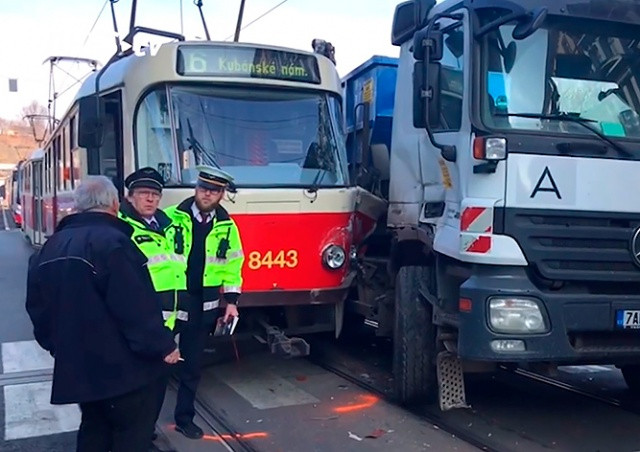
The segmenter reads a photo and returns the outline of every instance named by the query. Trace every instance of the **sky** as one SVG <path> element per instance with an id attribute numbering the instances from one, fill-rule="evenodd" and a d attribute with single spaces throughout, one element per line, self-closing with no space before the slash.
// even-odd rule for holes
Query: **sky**
<path id="1" fill-rule="evenodd" d="M 19 119 L 23 107 L 35 100 L 46 106 L 49 98 L 49 64 L 42 64 L 49 56 L 60 55 L 98 59 L 103 65 L 116 50 L 109 2 L 104 0 L 0 0 L 0 53 L 0 118 Z M 391 27 L 395 6 L 402 0 L 285 0 L 283 4 L 242 31 L 239 41 L 283 46 L 310 51 L 312 38 L 320 38 L 331 42 L 335 46 L 338 73 L 343 76 L 373 55 L 399 56 L 399 49 L 390 44 Z M 199 13 L 192 0 L 137 0 L 136 25 L 162 29 L 183 33 L 187 39 L 203 39 L 205 35 Z M 231 40 L 235 29 L 240 0 L 203 0 L 203 11 L 212 40 Z M 54 72 L 55 87 L 59 95 L 56 109 L 58 118 L 63 114 L 79 86 L 71 76 L 79 79 L 90 71 L 89 65 L 63 63 Z M 281 0 L 246 0 L 243 25 L 247 24 L 283 1 Z M 119 0 L 115 5 L 118 27 L 122 38 L 128 33 L 132 0 Z M 162 38 L 141 35 L 133 44 L 137 48 L 145 44 L 163 42 Z M 18 92 L 9 92 L 9 79 L 18 79 Z"/>

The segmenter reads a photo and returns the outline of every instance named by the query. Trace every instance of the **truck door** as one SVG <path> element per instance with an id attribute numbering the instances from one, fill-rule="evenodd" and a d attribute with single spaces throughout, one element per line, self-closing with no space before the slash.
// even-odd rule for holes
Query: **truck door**
<path id="1" fill-rule="evenodd" d="M 465 68 L 469 66 L 468 59 L 469 52 L 467 19 L 466 14 L 463 20 L 454 22 L 448 19 L 440 20 L 440 28 L 444 30 L 443 58 L 439 61 L 441 65 L 440 88 L 440 109 L 438 121 L 430 127 L 437 143 L 456 147 L 456 162 L 450 161 L 430 142 L 427 136 L 423 134 L 419 140 L 420 154 L 426 157 L 421 160 L 421 172 L 424 185 L 424 203 L 442 202 L 442 187 L 444 190 L 445 212 L 452 211 L 459 214 L 461 197 L 463 196 L 460 184 L 459 168 L 456 163 L 464 160 L 464 153 L 469 153 L 471 129 L 469 115 L 464 113 L 469 110 L 469 75 Z M 448 221 L 457 222 L 457 215 L 445 215 Z M 440 180 L 442 185 L 432 185 L 433 180 Z M 452 224 L 456 229 L 458 224 Z"/>

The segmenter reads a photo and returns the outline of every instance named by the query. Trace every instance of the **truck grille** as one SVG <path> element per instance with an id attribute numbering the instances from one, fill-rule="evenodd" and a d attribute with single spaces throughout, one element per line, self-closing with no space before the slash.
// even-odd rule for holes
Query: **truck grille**
<path id="1" fill-rule="evenodd" d="M 631 239 L 635 231 L 640 225 L 640 214 L 622 214 L 593 212 L 540 210 L 536 209 L 504 209 L 504 225 L 496 224 L 495 230 L 515 238 L 523 251 L 527 260 L 542 277 L 550 280 L 573 281 L 640 282 L 640 268 L 634 264 L 630 248 Z M 497 216 L 495 221 L 503 220 Z"/>

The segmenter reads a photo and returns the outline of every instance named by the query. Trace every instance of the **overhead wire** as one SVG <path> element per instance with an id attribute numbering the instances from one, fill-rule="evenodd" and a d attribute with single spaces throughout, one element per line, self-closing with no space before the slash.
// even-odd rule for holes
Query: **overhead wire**
<path id="1" fill-rule="evenodd" d="M 91 70 L 80 78 L 81 79 L 75 79 L 77 80 L 61 92 L 57 93 L 57 97 L 59 97 L 64 94 L 76 85 L 83 82 L 86 77 L 87 77 L 95 71 Z"/>
<path id="2" fill-rule="evenodd" d="M 247 24 L 241 27 L 240 31 L 241 31 L 247 28 L 253 24 L 266 16 L 272 12 L 279 7 L 286 3 L 287 3 L 288 0 L 282 0 L 282 1 L 271 8 Z M 234 32 L 223 40 L 226 41 L 230 39 L 231 38 L 233 38 L 235 33 Z"/>
<path id="3" fill-rule="evenodd" d="M 83 43 L 83 47 L 85 46 L 90 36 L 98 22 L 107 5 L 109 1 L 110 0 L 105 0 L 105 1 L 99 13 L 92 26 L 87 34 Z"/>

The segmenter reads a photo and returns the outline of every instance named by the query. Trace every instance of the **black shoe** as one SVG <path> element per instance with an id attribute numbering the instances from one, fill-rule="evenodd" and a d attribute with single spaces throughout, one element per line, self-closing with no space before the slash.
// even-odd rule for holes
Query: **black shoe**
<path id="1" fill-rule="evenodd" d="M 202 429 L 192 422 L 180 425 L 176 424 L 175 430 L 181 433 L 188 438 L 193 439 L 201 439 L 204 433 Z"/>

